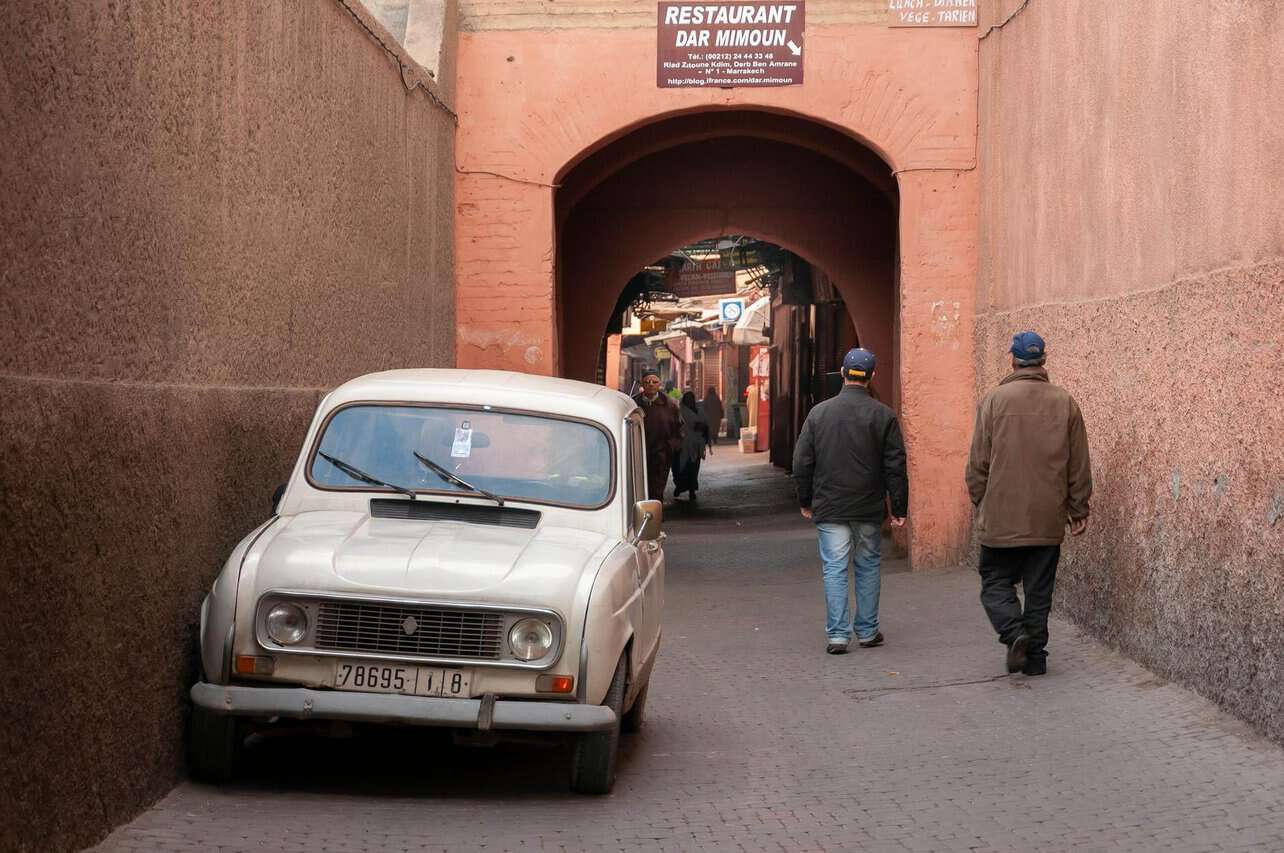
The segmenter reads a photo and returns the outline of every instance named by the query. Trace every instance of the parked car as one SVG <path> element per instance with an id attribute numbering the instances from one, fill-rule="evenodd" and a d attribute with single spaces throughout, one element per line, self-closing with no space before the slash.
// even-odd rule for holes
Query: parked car
<path id="1" fill-rule="evenodd" d="M 571 738 L 571 788 L 584 793 L 607 793 L 614 783 L 619 733 L 640 728 L 661 633 L 664 578 L 660 501 L 647 500 L 642 414 L 629 397 L 599 385 L 498 371 L 400 370 L 361 376 L 322 399 L 291 477 L 274 502 L 274 515 L 237 544 L 205 600 L 200 615 L 202 680 L 193 687 L 191 763 L 195 776 L 218 781 L 232 775 L 249 730 L 301 720 L 401 724 L 493 733 L 544 733 Z"/>

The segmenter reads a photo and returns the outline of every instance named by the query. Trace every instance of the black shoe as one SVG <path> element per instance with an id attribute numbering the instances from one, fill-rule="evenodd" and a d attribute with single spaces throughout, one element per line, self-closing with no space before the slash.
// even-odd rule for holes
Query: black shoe
<path id="1" fill-rule="evenodd" d="M 1039 676 L 1047 674 L 1047 659 L 1045 654 L 1038 656 L 1029 656 L 1021 672 L 1027 676 Z"/>
<path id="2" fill-rule="evenodd" d="M 858 640 L 858 645 L 863 648 L 871 648 L 879 646 L 884 642 L 884 637 L 881 631 L 876 633 L 873 637 L 863 640 Z"/>
<path id="3" fill-rule="evenodd" d="M 838 643 L 830 642 L 827 646 L 826 653 L 832 655 L 840 655 L 848 653 L 848 645 L 845 643 Z"/>
<path id="4" fill-rule="evenodd" d="M 1015 673 L 1022 670 L 1027 662 L 1027 653 L 1030 637 L 1022 632 L 1009 644 L 1006 659 L 1006 665 L 1008 673 Z"/>

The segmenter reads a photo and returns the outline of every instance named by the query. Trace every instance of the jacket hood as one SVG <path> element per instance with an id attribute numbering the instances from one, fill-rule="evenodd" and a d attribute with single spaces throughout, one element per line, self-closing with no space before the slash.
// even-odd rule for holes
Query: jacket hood
<path id="1" fill-rule="evenodd" d="M 376 518 L 360 512 L 316 511 L 290 517 L 266 546 L 260 560 L 255 583 L 259 595 L 271 589 L 405 596 L 430 599 L 465 597 L 473 601 L 521 602 L 559 607 L 570 603 L 583 570 L 595 566 L 606 554 L 607 537 L 591 531 L 543 525 L 530 531 L 477 523 Z"/>

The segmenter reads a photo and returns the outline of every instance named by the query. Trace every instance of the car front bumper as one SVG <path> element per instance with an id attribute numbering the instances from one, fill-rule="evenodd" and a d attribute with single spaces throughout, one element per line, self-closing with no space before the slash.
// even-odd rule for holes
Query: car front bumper
<path id="1" fill-rule="evenodd" d="M 274 717 L 415 725 L 469 729 L 547 732 L 585 732 L 607 730 L 616 724 L 616 715 L 610 708 L 603 706 L 537 701 L 446 698 L 309 689 L 305 688 L 220 685 L 199 682 L 191 688 L 191 698 L 196 705 L 216 714 L 255 717 Z"/>

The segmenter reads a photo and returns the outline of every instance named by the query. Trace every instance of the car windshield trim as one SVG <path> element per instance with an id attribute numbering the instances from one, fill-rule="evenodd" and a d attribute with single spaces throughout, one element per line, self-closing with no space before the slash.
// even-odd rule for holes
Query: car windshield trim
<path id="1" fill-rule="evenodd" d="M 482 413 L 518 415 L 582 425 L 594 430 L 605 438 L 608 455 L 607 473 L 608 477 L 606 493 L 600 502 L 593 504 L 578 503 L 553 499 L 498 493 L 507 503 L 511 502 L 584 511 L 599 511 L 611 506 L 615 500 L 619 486 L 619 447 L 613 432 L 599 421 L 589 417 L 538 410 L 475 403 L 411 400 L 366 400 L 347 401 L 337 406 L 326 414 L 315 435 L 308 456 L 309 462 L 304 467 L 304 480 L 311 488 L 324 492 L 370 492 L 376 490 L 360 485 L 336 485 L 317 481 L 312 475 L 315 459 L 320 451 L 321 443 L 332 420 L 346 410 L 359 407 L 402 407 L 453 410 Z M 447 496 L 453 498 L 481 498 L 481 494 L 454 489 L 429 488 L 412 488 L 415 495 Z"/>

